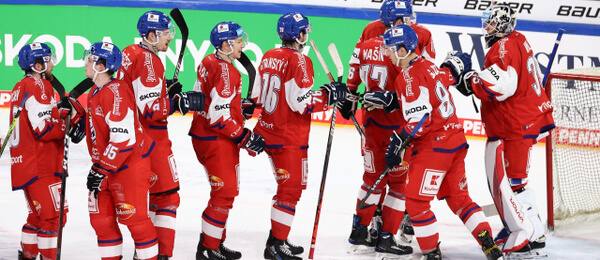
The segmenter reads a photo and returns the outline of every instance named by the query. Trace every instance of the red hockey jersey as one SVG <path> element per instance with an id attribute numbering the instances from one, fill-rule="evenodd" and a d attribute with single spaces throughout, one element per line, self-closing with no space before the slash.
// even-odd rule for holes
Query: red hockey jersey
<path id="1" fill-rule="evenodd" d="M 143 157 L 147 157 L 150 153 L 154 144 L 144 133 L 139 120 L 134 98 L 131 93 L 130 87 L 124 80 L 114 80 L 101 87 L 95 85 L 91 88 L 87 103 L 88 116 L 86 124 L 86 139 L 90 156 L 93 163 L 99 163 L 100 167 L 113 174 L 128 167 L 128 165 L 134 163 Z"/>
<path id="2" fill-rule="evenodd" d="M 359 66 L 359 73 L 355 73 L 353 77 L 360 77 L 360 81 L 365 85 L 365 91 L 383 91 L 381 90 L 395 91 L 394 81 L 398 74 L 399 67 L 396 67 L 392 62 L 385 54 L 385 50 L 381 48 L 383 41 L 382 37 L 376 37 L 363 42 L 358 49 L 358 55 L 353 55 L 350 62 L 351 66 Z M 374 125 L 381 128 L 390 129 L 399 129 L 403 122 L 402 114 L 400 110 L 396 110 L 388 114 L 382 109 L 377 109 L 372 111 L 363 110 L 364 114 L 363 121 L 363 125 Z M 348 85 L 349 88 L 356 90 L 359 85 Z M 349 84 L 354 80 L 348 79 Z"/>
<path id="3" fill-rule="evenodd" d="M 463 129 L 457 118 L 453 100 L 447 86 L 454 84 L 454 78 L 445 70 L 440 70 L 434 63 L 419 56 L 412 60 L 409 66 L 403 70 L 398 76 L 395 83 L 398 96 L 401 103 L 401 107 L 405 120 L 409 123 L 402 129 L 407 133 L 411 133 L 421 119 L 426 113 L 430 114 L 420 130 L 416 133 L 415 138 L 417 138 L 413 143 L 413 151 L 417 152 L 421 149 L 432 149 L 437 152 L 453 152 L 466 146 L 467 144 Z"/>
<path id="4" fill-rule="evenodd" d="M 418 37 L 418 43 L 415 52 L 416 54 L 432 61 L 435 59 L 436 55 L 431 33 L 428 29 L 421 25 L 414 22 L 411 26 L 415 31 Z M 385 32 L 385 25 L 379 20 L 374 20 L 368 24 L 363 31 L 357 43 L 356 44 L 352 59 L 358 55 L 357 53 L 360 48 L 361 44 L 372 38 L 378 37 L 382 37 Z M 356 91 L 361 82 L 360 78 L 356 77 L 353 75 L 359 72 L 359 67 L 350 62 L 350 68 L 347 83 L 349 90 Z"/>
<path id="5" fill-rule="evenodd" d="M 11 113 L 9 126 L 27 92 L 28 96 L 18 120 L 10 137 L 11 171 L 12 189 L 17 190 L 25 188 L 41 177 L 62 175 L 62 163 L 64 151 L 65 121 L 60 118 L 56 104 L 54 90 L 48 80 L 36 78 L 29 74 L 14 86 L 11 96 Z"/>
<path id="6" fill-rule="evenodd" d="M 514 32 L 494 43 L 486 55 L 484 65 L 485 69 L 476 76 L 471 78 L 474 93 L 481 101 L 481 115 L 488 137 L 494 139 L 500 138 L 510 140 L 529 138 L 535 138 L 541 133 L 554 128 L 554 122 L 552 116 L 553 108 L 542 85 L 542 75 L 532 49 L 525 36 L 515 30 Z"/>
<path id="7" fill-rule="evenodd" d="M 241 110 L 241 102 L 242 82 L 240 74 L 232 63 L 223 60 L 214 54 L 211 54 L 203 59 L 197 70 L 197 79 L 193 90 L 200 91 L 206 95 L 205 106 L 203 110 L 195 112 L 189 134 L 194 138 L 201 140 L 215 140 L 223 138 L 238 141 L 243 132 L 244 122 Z"/>
<path id="8" fill-rule="evenodd" d="M 144 128 L 163 129 L 167 129 L 167 117 L 174 112 L 171 102 L 167 95 L 165 79 L 165 70 L 162 62 L 156 54 L 147 49 L 145 45 L 139 44 L 135 44 L 127 47 L 122 51 L 123 61 L 116 78 L 124 80 L 133 90 L 138 110 L 140 114 L 140 121 Z M 163 134 L 168 135 L 167 131 Z M 162 133 L 155 131 L 153 133 Z"/>
<path id="9" fill-rule="evenodd" d="M 324 111 L 328 109 L 328 95 L 322 91 L 312 91 L 314 80 L 313 62 L 305 55 L 294 49 L 283 47 L 267 51 L 263 57 L 259 66 L 259 75 L 257 75 L 257 82 L 252 93 L 253 100 L 263 108 L 254 131 L 264 137 L 268 148 L 308 148 L 308 143 L 312 112 Z"/>

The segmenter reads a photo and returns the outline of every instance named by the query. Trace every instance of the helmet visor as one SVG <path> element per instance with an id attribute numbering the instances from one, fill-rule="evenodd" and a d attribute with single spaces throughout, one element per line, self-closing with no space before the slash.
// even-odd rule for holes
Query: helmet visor
<path id="1" fill-rule="evenodd" d="M 57 63 L 57 59 L 55 53 L 51 53 L 50 55 L 46 56 L 45 56 L 42 58 L 43 62 L 48 63 L 46 62 L 50 61 L 54 64 L 55 64 Z"/>

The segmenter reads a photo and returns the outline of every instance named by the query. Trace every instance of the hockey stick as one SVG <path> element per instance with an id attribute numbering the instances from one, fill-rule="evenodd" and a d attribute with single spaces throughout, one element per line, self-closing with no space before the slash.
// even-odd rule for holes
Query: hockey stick
<path id="1" fill-rule="evenodd" d="M 379 184 L 390 169 L 388 166 L 382 172 L 374 183 L 369 189 L 365 195 L 361 200 L 356 209 L 365 209 L 376 204 L 365 205 L 366 200 Z M 422 117 L 417 125 L 410 134 L 406 141 L 402 144 L 396 155 L 400 157 L 400 156 L 408 146 L 413 140 L 415 135 L 421 128 L 425 121 L 429 116 L 429 112 Z"/>
<path id="2" fill-rule="evenodd" d="M 176 82 L 178 78 L 178 76 L 183 60 L 183 58 L 188 38 L 189 34 L 188 28 L 184 18 L 182 14 L 178 8 L 174 8 L 170 11 L 170 15 L 173 20 L 174 20 L 182 34 L 182 43 L 177 63 L 175 69 L 173 80 Z"/>
<path id="3" fill-rule="evenodd" d="M 13 131 L 19 117 L 27 99 L 29 94 L 28 92 L 25 92 L 23 99 L 20 104 L 16 112 L 12 122 L 4 140 L 3 139 L 2 145 L 0 149 L 0 156 L 2 155 L 4 150 Z"/>
<path id="4" fill-rule="evenodd" d="M 256 69 L 247 56 L 244 52 L 243 53 L 242 51 L 241 56 L 238 60 L 243 66 L 246 70 L 248 74 L 249 78 L 249 84 L 248 91 L 246 97 L 248 99 L 250 99 L 252 93 L 254 82 L 256 75 Z"/>
<path id="5" fill-rule="evenodd" d="M 334 105 L 329 132 L 324 162 L 323 171 L 320 187 L 318 200 L 315 219 L 314 223 L 310 249 L 309 252 L 309 259 L 314 259 L 314 253 L 318 228 L 320 217 L 322 202 L 328 167 L 332 142 L 334 133 L 337 110 Z M 309 42 L 315 53 L 324 70 L 328 76 L 331 82 L 335 81 L 324 60 L 321 54 L 315 44 L 312 38 Z M 341 81 L 343 76 L 343 66 L 336 66 L 338 74 L 338 81 Z M 340 62 L 341 65 L 341 59 Z"/>
<path id="6" fill-rule="evenodd" d="M 94 84 L 94 83 L 91 78 L 87 78 L 83 80 L 77 85 L 69 92 L 69 96 L 74 98 L 76 99 L 82 94 L 89 90 Z"/>
<path id="7" fill-rule="evenodd" d="M 338 73 L 338 81 L 342 82 L 341 81 L 341 80 L 343 73 L 344 68 L 338 51 L 337 50 L 335 43 L 331 43 L 328 47 L 328 50 L 333 61 L 337 69 Z M 364 131 L 357 121 L 354 114 L 351 114 L 351 119 L 353 123 L 360 135 L 363 140 L 365 137 Z"/>
<path id="8" fill-rule="evenodd" d="M 68 133 L 70 130 L 70 115 L 68 115 L 66 121 L 63 159 L 62 164 L 63 168 L 62 172 L 61 181 L 59 216 L 59 222 L 57 239 L 56 256 L 56 260 L 61 260 L 62 238 L 63 230 L 64 216 L 66 189 L 66 179 L 68 172 L 68 154 L 70 137 L 69 137 Z M 55 77 L 51 82 L 52 86 L 58 92 L 61 99 L 65 96 L 65 89 L 61 82 Z"/>
<path id="9" fill-rule="evenodd" d="M 556 38 L 555 44 L 551 53 L 548 65 L 547 65 L 542 84 L 542 87 L 545 87 L 548 75 L 550 74 L 550 69 L 553 63 L 553 61 L 557 52 L 558 47 L 560 43 L 562 36 L 565 30 L 561 28 L 559 28 L 558 31 L 557 40 Z"/>

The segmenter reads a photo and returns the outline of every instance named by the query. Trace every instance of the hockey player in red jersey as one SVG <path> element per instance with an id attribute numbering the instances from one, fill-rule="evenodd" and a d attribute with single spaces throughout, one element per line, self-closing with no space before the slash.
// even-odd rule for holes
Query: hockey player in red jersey
<path id="1" fill-rule="evenodd" d="M 25 73 L 25 77 L 14 86 L 11 96 L 11 114 L 9 124 L 11 124 L 18 108 L 23 108 L 13 131 L 9 138 L 10 146 L 12 191 L 23 190 L 29 211 L 26 223 L 22 226 L 21 247 L 18 259 L 37 259 L 38 253 L 45 259 L 55 259 L 59 218 L 59 208 L 63 153 L 64 149 L 65 121 L 60 118 L 54 91 L 49 80 L 52 76 L 55 59 L 50 47 L 44 43 L 34 42 L 21 48 L 18 54 L 18 64 Z"/>
<path id="2" fill-rule="evenodd" d="M 143 40 L 138 44 L 130 45 L 123 50 L 123 64 L 116 77 L 124 80 L 132 87 L 141 122 L 145 132 L 156 142 L 156 147 L 150 156 L 153 173 L 150 190 L 150 206 L 151 216 L 159 238 L 159 259 L 167 259 L 172 256 L 174 244 L 176 223 L 176 215 L 180 202 L 179 191 L 179 179 L 167 129 L 167 117 L 176 111 L 185 114 L 189 111 L 195 111 L 203 108 L 204 96 L 198 92 L 182 92 L 181 84 L 172 80 L 165 80 L 165 71 L 164 66 L 157 53 L 166 51 L 175 34 L 175 28 L 167 15 L 158 11 L 148 11 L 140 17 L 137 26 L 138 31 Z"/>
<path id="3" fill-rule="evenodd" d="M 230 249 L 223 245 L 226 235 L 225 226 L 235 198 L 239 192 L 239 157 L 240 149 L 244 147 L 251 156 L 259 155 L 264 149 L 264 138 L 244 127 L 244 119 L 241 106 L 242 81 L 241 76 L 233 64 L 234 60 L 239 59 L 247 42 L 247 35 L 239 24 L 232 22 L 221 22 L 212 29 L 209 40 L 216 50 L 214 54 L 209 55 L 203 59 L 197 70 L 197 80 L 193 90 L 204 92 L 207 97 L 204 110 L 195 113 L 189 133 L 198 160 L 205 168 L 211 188 L 210 199 L 202 215 L 202 229 L 196 255 L 196 260 L 205 259 L 228 260 L 241 258 L 241 253 Z"/>
<path id="4" fill-rule="evenodd" d="M 122 260 L 122 244 L 123 238 L 118 225 L 120 223 L 127 226 L 135 243 L 135 248 L 138 259 L 157 259 L 158 249 L 157 234 L 147 213 L 148 207 L 147 196 L 152 175 L 149 156 L 155 143 L 144 132 L 139 121 L 134 97 L 127 82 L 112 77 L 121 65 L 122 58 L 120 50 L 112 43 L 98 42 L 93 44 L 84 55 L 86 77 L 93 79 L 94 83 L 87 100 L 87 114 L 74 129 L 75 133 L 69 133 L 73 137 L 83 137 L 78 131 L 85 131 L 88 150 L 92 160 L 92 165 L 87 178 L 87 188 L 89 189 L 88 208 L 90 216 L 90 222 L 96 233 L 100 255 L 102 260 Z M 73 138 L 74 143 L 80 138 Z"/>
<path id="5" fill-rule="evenodd" d="M 382 225 L 377 228 L 379 232 L 374 232 L 371 238 L 367 227 L 378 207 L 369 207 L 365 209 L 356 209 L 349 241 L 353 245 L 350 252 L 359 253 L 366 251 L 372 252 L 374 245 L 376 251 L 385 253 L 389 251 L 398 254 L 412 254 L 412 248 L 405 246 L 391 248 L 390 245 L 395 244 L 394 237 L 398 230 L 405 211 L 404 185 L 406 178 L 407 162 L 391 169 L 365 203 L 372 205 L 383 201 L 381 213 Z M 391 111 L 363 106 L 363 123 L 365 136 L 362 148 L 364 163 L 363 183 L 360 188 L 357 198 L 357 205 L 377 179 L 386 166 L 384 158 L 389 139 L 394 130 L 399 130 L 405 123 L 400 110 Z M 350 91 L 355 95 L 359 83 L 364 83 L 366 92 L 379 91 L 394 91 L 394 80 L 398 74 L 398 69 L 384 53 L 382 46 L 383 40 L 380 36 L 370 39 L 360 44 L 350 61 L 351 65 L 361 69 L 354 75 L 357 79 L 360 74 L 359 82 L 355 82 L 355 78 L 349 79 L 348 84 Z M 348 105 L 355 106 L 351 100 L 344 100 L 342 104 L 342 114 L 345 118 L 349 118 Z M 389 190 L 386 195 L 383 191 L 388 184 Z M 357 100 L 359 96 L 353 96 L 353 100 Z M 381 199 L 382 195 L 386 199 Z"/>
<path id="6" fill-rule="evenodd" d="M 459 216 L 472 235 L 477 239 L 488 259 L 502 258 L 502 254 L 492 239 L 490 227 L 481 209 L 469 196 L 466 177 L 464 160 L 467 152 L 468 145 L 462 128 L 455 113 L 455 107 L 447 87 L 455 83 L 455 79 L 447 69 L 440 69 L 430 61 L 419 56 L 414 51 L 418 42 L 416 32 L 409 26 L 399 25 L 387 31 L 383 38 L 386 54 L 402 70 L 395 81 L 396 94 L 385 91 L 366 93 L 364 97 L 364 103 L 384 106 L 388 109 L 401 109 L 403 116 L 407 123 L 399 132 L 394 131 L 385 156 L 386 164 L 391 168 L 403 162 L 403 156 L 397 156 L 398 150 L 422 118 L 427 114 L 429 115 L 421 129 L 416 129 L 415 139 L 410 145 L 413 152 L 410 158 L 406 188 L 406 209 L 412 220 L 416 237 L 423 255 L 422 259 L 441 259 L 441 252 L 439 248 L 439 228 L 434 214 L 430 209 L 430 201 L 435 198 L 444 199 L 452 211 Z M 454 64 L 443 64 L 460 70 L 471 69 L 467 66 L 458 67 Z M 400 100 L 399 104 L 393 100 Z"/>
<path id="7" fill-rule="evenodd" d="M 496 239 L 498 243 L 504 244 L 503 251 L 508 252 L 510 258 L 534 258 L 546 256 L 544 229 L 536 205 L 533 191 L 528 185 L 529 164 L 532 147 L 541 138 L 545 137 L 554 126 L 552 115 L 553 108 L 542 86 L 542 75 L 533 50 L 523 34 L 514 30 L 516 23 L 516 13 L 507 4 L 496 4 L 484 11 L 482 19 L 486 42 L 489 49 L 485 57 L 484 68 L 481 72 L 470 71 L 463 74 L 456 87 L 464 95 L 475 94 L 481 101 L 481 115 L 488 138 L 485 157 L 488 180 L 494 200 L 505 226 Z M 511 205 L 510 201 L 518 201 L 518 209 L 503 207 L 503 205 Z M 528 216 L 523 220 L 522 215 Z"/>
<path id="8" fill-rule="evenodd" d="M 410 0 L 387 0 L 381 5 L 379 14 L 380 19 L 373 21 L 366 26 L 357 43 L 350 61 L 350 67 L 347 82 L 350 93 L 347 99 L 338 104 L 342 116 L 346 119 L 355 114 L 358 98 L 358 88 L 361 83 L 361 65 L 356 58 L 361 50 L 361 44 L 373 38 L 382 37 L 386 30 L 396 25 L 403 24 L 409 25 L 416 31 L 419 38 L 419 42 L 415 51 L 419 55 L 432 60 L 436 57 L 431 32 L 421 25 L 415 23 L 411 18 L 414 14 Z M 387 137 L 383 142 L 379 142 L 380 134 L 368 130 L 373 128 L 386 129 L 398 129 L 399 125 L 377 125 L 384 115 L 383 111 L 375 111 L 370 113 L 363 111 L 364 115 L 362 124 L 365 128 L 366 141 L 363 153 L 365 168 L 363 179 L 370 179 L 367 184 L 362 186 L 358 197 L 361 198 L 365 191 L 375 180 L 384 167 L 383 160 L 373 163 L 374 158 L 367 154 L 376 150 L 384 153 L 387 146 Z M 358 252 L 363 245 L 373 246 L 377 235 L 377 229 L 382 226 L 382 209 L 386 193 L 386 181 L 382 181 L 383 186 L 377 189 L 380 200 L 372 219 L 368 215 L 374 210 L 370 208 L 362 212 L 357 209 L 357 216 L 361 218 L 357 223 L 361 229 L 371 222 L 370 236 L 365 239 L 356 238 L 357 233 L 352 234 L 356 237 L 348 239 L 353 246 L 350 252 Z M 408 213 L 401 226 L 401 236 L 405 241 L 410 242 L 413 232 Z M 387 77 L 392 79 L 388 84 L 393 84 L 395 72 Z M 401 203 L 396 209 L 403 210 L 405 203 Z M 372 69 L 369 73 L 374 73 L 383 77 L 379 72 Z M 396 117 L 398 112 L 387 115 L 389 117 Z M 368 123 L 369 118 L 377 123 Z M 389 118 L 388 122 L 398 121 Z M 370 117 L 376 114 L 375 118 Z M 408 164 L 403 166 L 407 168 Z"/>
<path id="9" fill-rule="evenodd" d="M 311 120 L 311 113 L 327 110 L 329 105 L 345 98 L 347 91 L 346 85 L 342 83 L 331 83 L 321 86 L 321 91 L 313 91 L 314 75 L 312 61 L 301 52 L 308 39 L 308 35 L 311 31 L 311 27 L 307 17 L 297 12 L 289 12 L 280 17 L 277 24 L 277 32 L 282 42 L 282 47 L 267 51 L 263 57 L 259 66 L 259 74 L 252 95 L 252 99 L 263 108 L 255 128 L 255 132 L 265 137 L 266 151 L 273 166 L 273 172 L 277 185 L 277 191 L 272 201 L 271 216 L 271 231 L 267 240 L 264 255 L 265 259 L 289 260 L 302 259 L 297 255 L 303 253 L 304 249 L 300 246 L 293 245 L 287 241 L 295 213 L 296 206 L 307 183 L 308 173 L 307 149 Z"/>

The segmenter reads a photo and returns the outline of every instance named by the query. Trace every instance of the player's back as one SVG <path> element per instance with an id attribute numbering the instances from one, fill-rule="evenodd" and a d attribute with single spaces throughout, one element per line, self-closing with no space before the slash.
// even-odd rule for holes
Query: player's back
<path id="1" fill-rule="evenodd" d="M 542 86 L 542 75 L 532 49 L 524 35 L 515 31 L 494 44 L 487 53 L 484 65 L 488 70 L 494 70 L 489 67 L 495 64 L 501 69 L 505 71 L 514 69 L 518 78 L 517 86 L 513 95 L 501 102 L 488 99 L 482 99 L 482 119 L 486 124 L 486 129 L 488 136 L 512 139 L 532 138 L 538 135 L 541 129 L 550 127 L 553 123 L 551 116 L 553 108 Z"/>
<path id="2" fill-rule="evenodd" d="M 363 31 L 355 47 L 359 47 L 361 43 L 362 43 L 370 39 L 377 37 L 381 37 L 385 32 L 385 26 L 379 19 L 377 20 L 371 21 L 363 30 Z"/>
<path id="3" fill-rule="evenodd" d="M 394 81 L 398 74 L 399 67 L 396 67 L 389 58 L 384 54 L 385 50 L 381 48 L 383 41 L 382 37 L 376 37 L 368 40 L 361 44 L 359 48 L 358 59 L 352 57 L 350 63 L 358 63 L 360 67 L 359 72 L 362 83 L 365 85 L 365 91 L 395 91 Z M 377 109 L 372 111 L 366 111 L 363 120 L 363 124 L 368 125 L 373 124 L 386 127 L 393 126 L 398 129 L 404 120 L 401 111 L 397 110 L 387 114 L 383 109 Z"/>
<path id="4" fill-rule="evenodd" d="M 307 147 L 311 120 L 312 106 L 311 101 L 313 97 L 312 90 L 314 79 L 314 74 L 312 62 L 308 57 L 296 50 L 288 48 L 278 48 L 267 51 L 263 57 L 259 69 L 259 75 L 262 79 L 262 86 L 256 86 L 252 96 L 257 98 L 257 103 L 262 106 L 263 110 L 258 118 L 258 122 L 255 128 L 255 132 L 263 136 L 268 147 Z M 256 91 L 256 87 L 261 88 Z"/>
<path id="5" fill-rule="evenodd" d="M 417 134 L 418 138 L 415 144 L 415 150 L 432 148 L 434 151 L 447 152 L 466 144 L 463 127 L 460 124 L 456 115 L 454 103 L 450 93 L 447 88 L 451 83 L 449 75 L 443 71 L 440 71 L 438 67 L 430 61 L 419 56 L 397 77 L 397 90 L 402 93 L 400 99 L 403 112 L 405 118 L 410 118 L 411 125 L 415 126 L 425 113 L 430 113 L 429 119 L 423 124 L 424 131 Z"/>
<path id="6" fill-rule="evenodd" d="M 436 55 L 431 32 L 424 26 L 416 23 L 413 23 L 411 26 L 416 33 L 418 38 L 418 42 L 417 47 L 415 51 L 417 55 L 420 55 L 427 59 L 432 61 L 435 59 Z"/>

